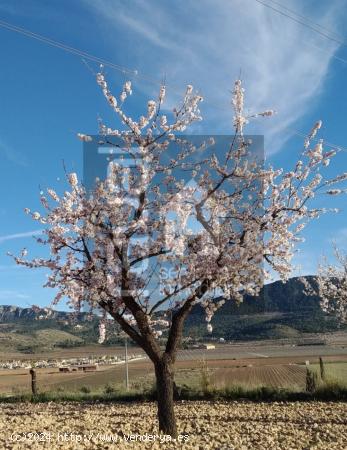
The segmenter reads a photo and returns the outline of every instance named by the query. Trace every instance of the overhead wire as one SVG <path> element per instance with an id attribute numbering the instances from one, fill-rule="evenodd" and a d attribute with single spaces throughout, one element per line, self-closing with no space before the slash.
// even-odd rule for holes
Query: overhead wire
<path id="1" fill-rule="evenodd" d="M 281 3 L 274 0 L 266 0 L 270 3 L 276 5 L 282 9 L 281 10 L 271 5 L 263 0 L 254 0 L 263 6 L 272 10 L 299 24 L 308 28 L 321 36 L 337 43 L 343 46 L 347 46 L 347 42 L 340 36 L 320 24 L 305 16 L 300 14 L 293 10 L 285 6 Z M 347 152 L 347 148 L 342 146 L 333 144 L 325 140 L 324 139 L 324 144 L 328 147 L 337 149 L 341 151 Z M 285 127 L 285 129 L 301 137 L 305 137 L 307 136 L 303 133 L 290 127 Z M 341 62 L 347 64 L 347 60 L 339 56 L 333 55 L 333 57 Z M 316 48 L 317 50 L 324 51 L 324 50 L 310 43 L 310 45 Z M 285 11 L 289 12 L 291 15 L 287 14 Z M 324 30 L 328 33 L 326 33 L 320 30 Z"/>
<path id="2" fill-rule="evenodd" d="M 271 5 L 262 0 L 253 0 L 258 3 L 288 18 L 293 21 L 306 27 L 310 29 L 316 33 L 334 42 L 347 47 L 347 42 L 335 36 L 326 33 L 322 30 L 322 26 L 318 25 L 314 26 L 309 23 L 309 19 L 305 18 L 305 16 L 299 16 L 297 13 L 298 18 L 292 15 L 287 14 L 286 12 Z M 300 17 L 302 17 L 306 20 L 301 20 Z M 310 21 L 313 23 L 315 22 Z"/>
<path id="3" fill-rule="evenodd" d="M 96 75 L 95 71 L 90 66 L 87 62 L 87 60 L 95 62 L 125 74 L 139 78 L 140 78 L 156 85 L 160 85 L 160 81 L 152 77 L 142 74 L 138 70 L 117 64 L 84 51 L 61 42 L 31 31 L 25 28 L 17 26 L 0 19 L 0 27 L 7 29 L 14 32 L 18 33 L 46 44 L 55 47 L 72 54 L 79 56 L 90 72 L 94 75 Z M 294 20 L 292 17 L 280 11 L 261 0 L 255 0 L 255 1 L 280 13 Z M 347 152 L 347 148 L 324 141 L 326 146 Z M 284 128 L 301 137 L 307 137 L 304 133 L 289 127 Z M 212 106 L 225 111 L 229 109 L 225 106 L 219 105 L 214 103 L 207 102 Z M 344 41 L 337 39 L 333 39 L 341 44 L 347 45 Z M 347 60 L 337 57 L 336 58 L 347 64 Z M 170 84 L 170 87 L 174 87 L 174 91 L 178 92 L 178 88 Z M 294 14 L 297 14 L 295 12 L 284 7 L 287 10 Z M 276 1 L 270 0 L 272 3 L 280 5 Z M 305 16 L 296 15 L 302 18 L 308 20 Z M 298 22 L 303 25 L 307 25 L 302 21 Z M 326 37 L 331 38 L 325 34 L 319 33 Z M 317 30 L 310 26 L 310 28 L 317 32 Z M 317 25 L 315 22 L 311 22 Z"/>
<path id="4" fill-rule="evenodd" d="M 263 0 L 255 0 L 255 1 L 272 10 L 301 25 L 308 27 L 312 31 L 314 31 L 322 36 L 343 46 L 347 46 L 347 42 L 339 35 L 333 32 L 329 29 L 316 22 L 305 16 L 304 16 L 274 0 L 267 0 L 269 1 L 303 20 L 299 20 L 287 14 L 283 11 L 277 9 L 267 3 Z M 311 42 L 303 41 L 302 44 L 312 47 L 322 52 L 328 53 L 330 51 L 317 46 Z M 347 59 L 343 58 L 343 57 L 332 54 L 331 57 L 336 60 L 345 64 L 347 64 Z M 328 35 L 319 31 L 319 28 L 326 31 L 331 35 Z M 310 25 L 310 24 L 316 25 L 314 27 Z M 314 28 L 317 27 L 318 29 Z"/>
<path id="5" fill-rule="evenodd" d="M 61 49 L 70 53 L 75 54 L 83 58 L 97 62 L 106 66 L 110 67 L 123 73 L 128 73 L 134 75 L 138 75 L 136 70 L 130 69 L 124 66 L 118 65 L 104 59 L 70 46 L 36 33 L 30 31 L 26 29 L 9 23 L 2 20 L 0 20 L 0 26 L 7 29 L 21 34 L 47 44 Z"/>
<path id="6" fill-rule="evenodd" d="M 344 40 L 342 36 L 332 31 L 328 28 L 314 21 L 310 18 L 301 14 L 294 10 L 289 8 L 282 3 L 274 0 L 266 0 L 269 2 L 278 6 L 282 9 L 304 20 L 305 21 L 310 23 L 315 26 L 324 30 L 330 34 L 332 36 L 333 36 L 338 40 Z"/>
<path id="7" fill-rule="evenodd" d="M 133 77 L 137 77 L 157 86 L 161 85 L 161 80 L 155 78 L 144 74 L 135 69 L 132 69 L 128 67 L 116 64 L 106 59 L 99 57 L 87 52 L 42 35 L 31 31 L 27 29 L 10 23 L 0 19 L 0 27 L 7 29 L 14 32 L 18 33 L 46 44 L 60 49 L 72 54 L 79 56 L 91 72 L 94 73 L 86 63 L 86 60 L 92 61 L 102 65 Z M 170 83 L 169 87 L 175 92 L 181 94 L 183 90 Z M 210 103 L 210 105 L 220 109 L 222 106 Z M 223 107 L 221 108 L 225 109 L 227 108 Z"/>

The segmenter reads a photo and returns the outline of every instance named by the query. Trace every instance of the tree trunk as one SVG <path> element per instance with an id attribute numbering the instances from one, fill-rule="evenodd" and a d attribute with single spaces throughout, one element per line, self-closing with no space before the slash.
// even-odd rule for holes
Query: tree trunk
<path id="1" fill-rule="evenodd" d="M 160 362 L 155 364 L 155 368 L 157 392 L 159 430 L 164 434 L 169 435 L 174 438 L 177 438 L 177 429 L 174 411 L 174 391 L 173 370 L 173 366 L 163 358 Z"/>

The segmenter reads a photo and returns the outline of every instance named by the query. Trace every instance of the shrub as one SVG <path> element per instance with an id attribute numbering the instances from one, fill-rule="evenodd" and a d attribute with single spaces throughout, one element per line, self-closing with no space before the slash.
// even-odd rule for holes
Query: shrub
<path id="1" fill-rule="evenodd" d="M 200 386 L 203 393 L 206 394 L 211 390 L 211 374 L 209 369 L 208 368 L 205 360 L 202 360 L 200 371 Z"/>
<path id="2" fill-rule="evenodd" d="M 102 391 L 106 394 L 112 394 L 116 392 L 116 388 L 112 385 L 113 384 L 107 383 L 104 388 L 104 391 Z"/>
<path id="3" fill-rule="evenodd" d="M 314 393 L 317 389 L 318 385 L 318 380 L 317 373 L 313 371 L 311 371 L 308 367 L 306 370 L 306 391 L 310 393 Z"/>
<path id="4" fill-rule="evenodd" d="M 80 388 L 80 392 L 84 393 L 85 394 L 89 394 L 91 391 L 91 389 L 87 386 L 83 386 Z"/>

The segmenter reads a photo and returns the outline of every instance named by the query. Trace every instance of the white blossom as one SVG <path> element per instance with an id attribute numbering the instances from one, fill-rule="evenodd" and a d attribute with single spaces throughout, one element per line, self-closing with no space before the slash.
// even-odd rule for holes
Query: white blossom
<path id="1" fill-rule="evenodd" d="M 78 183 L 77 173 L 76 175 L 76 173 L 73 173 L 69 174 L 69 183 L 70 183 L 72 187 L 76 187 Z"/>
<path id="2" fill-rule="evenodd" d="M 331 185 L 347 181 L 347 172 L 327 180 L 323 177 L 325 161 L 335 156 L 324 153 L 321 140 L 311 149 L 309 143 L 292 170 L 286 172 L 251 160 L 248 144 L 242 134 L 247 121 L 257 115 L 247 116 L 244 111 L 244 91 L 240 79 L 236 81 L 233 94 L 234 124 L 237 134 L 234 147 L 214 152 L 212 139 L 200 147 L 189 144 L 182 132 L 192 124 L 202 119 L 199 107 L 202 98 L 188 85 L 182 104 L 164 116 L 158 110 L 165 93 L 161 86 L 158 101 L 149 100 L 146 112 L 136 120 L 127 115 L 111 93 L 103 73 L 98 73 L 97 82 L 123 129 L 115 130 L 101 122 L 100 127 L 104 134 L 117 133 L 127 149 L 131 149 L 135 143 L 144 162 L 134 170 L 112 161 L 106 180 L 96 180 L 96 186 L 92 193 L 86 192 L 75 173 L 68 175 L 68 189 L 60 197 L 51 189 L 47 190 L 53 206 L 45 198 L 42 202 L 44 213 L 25 211 L 45 225 L 45 239 L 40 242 L 49 247 L 51 255 L 30 260 L 14 256 L 16 263 L 32 268 L 43 267 L 51 271 L 46 286 L 58 290 L 55 303 L 66 297 L 74 310 L 86 303 L 92 308 L 109 312 L 138 344 L 153 349 L 158 358 L 162 348 L 155 346 L 156 338 L 162 340 L 169 332 L 177 312 L 199 303 L 203 305 L 208 332 L 212 332 L 211 319 L 225 301 L 241 302 L 245 294 L 257 295 L 272 270 L 283 280 L 289 279 L 292 269 L 292 258 L 302 230 L 311 221 L 329 210 L 312 205 L 312 200 L 322 189 L 331 195 L 342 193 L 342 189 L 330 189 Z M 158 274 L 164 269 L 170 271 L 166 277 L 157 277 L 152 294 L 150 261 Z M 184 169 L 194 177 L 194 186 L 186 184 L 179 173 Z M 126 82 L 120 95 L 124 100 L 132 91 L 130 82 Z M 100 342 L 105 339 L 105 322 L 100 320 Z M 308 140 L 313 139 L 321 125 L 319 121 L 308 136 Z M 172 141 L 178 150 L 174 155 L 168 156 Z M 167 316 L 155 316 L 160 307 L 167 311 Z M 223 300 L 215 301 L 217 288 L 223 295 Z M 274 111 L 268 110 L 258 116 L 270 116 Z"/>
<path id="3" fill-rule="evenodd" d="M 99 324 L 99 336 L 98 343 L 101 344 L 105 341 L 106 337 L 106 327 L 104 322 L 102 320 Z"/>
<path id="4" fill-rule="evenodd" d="M 80 140 L 84 142 L 88 142 L 92 141 L 92 137 L 88 135 L 80 133 L 77 134 L 77 135 Z"/>
<path id="5" fill-rule="evenodd" d="M 312 280 L 302 279 L 305 287 L 305 291 L 306 295 L 318 295 L 321 299 L 321 308 L 327 313 L 338 317 L 341 323 L 347 322 L 347 254 L 339 250 L 334 244 L 335 262 L 332 264 L 328 262 L 326 258 L 319 264 L 317 276 Z"/>

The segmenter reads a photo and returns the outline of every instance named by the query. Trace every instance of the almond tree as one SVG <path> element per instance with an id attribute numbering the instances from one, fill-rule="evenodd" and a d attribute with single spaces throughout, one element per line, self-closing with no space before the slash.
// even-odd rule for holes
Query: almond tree
<path id="1" fill-rule="evenodd" d="M 241 301 L 244 294 L 256 295 L 274 270 L 284 281 L 290 276 L 294 245 L 300 240 L 299 234 L 310 219 L 318 217 L 326 209 L 308 206 L 317 191 L 326 185 L 319 170 L 328 164 L 335 152 L 324 152 L 321 140 L 311 148 L 311 143 L 322 123 L 317 123 L 305 141 L 302 157 L 288 173 L 265 166 L 251 154 L 251 147 L 242 130 L 251 117 L 272 115 L 273 110 L 247 117 L 244 112 L 242 81 L 236 81 L 233 92 L 234 132 L 230 145 L 217 153 L 213 153 L 213 139 L 196 146 L 181 134 L 190 124 L 201 119 L 199 108 L 202 97 L 195 93 L 192 86 L 188 86 L 181 105 L 167 116 L 161 113 L 166 91 L 162 85 L 157 101 L 148 101 L 147 113 L 135 121 L 124 112 L 123 103 L 131 93 L 131 82 L 126 82 L 118 99 L 110 91 L 103 73 L 98 73 L 97 80 L 108 102 L 122 123 L 123 130 L 112 129 L 101 123 L 100 133 L 105 142 L 116 136 L 121 139 L 129 156 L 141 161 L 134 171 L 112 160 L 107 178 L 98 182 L 92 194 L 79 182 L 76 173 L 68 175 L 69 189 L 61 196 L 51 189 L 40 198 L 46 213 L 25 211 L 45 226 L 45 238 L 39 237 L 37 241 L 50 247 L 50 257 L 29 260 L 23 256 L 14 257 L 17 263 L 33 268 L 44 267 L 51 269 L 46 286 L 59 290 L 53 304 L 66 297 L 74 309 L 86 303 L 92 308 L 101 309 L 116 321 L 132 340 L 144 350 L 154 365 L 157 388 L 159 429 L 166 434 L 177 437 L 173 398 L 174 366 L 181 340 L 184 323 L 193 306 L 200 303 L 206 311 L 207 330 L 212 332 L 211 317 L 224 301 L 212 301 L 218 291 L 227 300 Z M 171 143 L 180 146 L 174 157 L 165 162 Z M 177 177 L 183 170 L 196 182 L 187 184 Z M 100 325 L 101 342 L 105 337 L 105 320 Z M 169 269 L 171 275 L 165 278 L 157 275 Z M 89 141 L 92 137 L 80 134 L 80 140 Z M 166 318 L 156 313 L 163 310 L 167 312 Z M 347 178 L 346 173 L 339 181 Z"/>
<path id="2" fill-rule="evenodd" d="M 338 249 L 335 243 L 334 248 L 335 263 L 329 263 L 326 257 L 323 260 L 318 267 L 317 275 L 312 281 L 302 278 L 305 286 L 305 293 L 308 295 L 316 295 L 320 297 L 322 310 L 329 314 L 336 316 L 340 323 L 347 323 L 347 254 Z"/>

